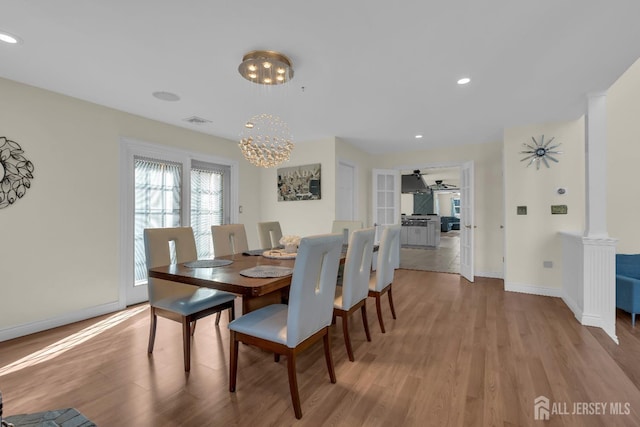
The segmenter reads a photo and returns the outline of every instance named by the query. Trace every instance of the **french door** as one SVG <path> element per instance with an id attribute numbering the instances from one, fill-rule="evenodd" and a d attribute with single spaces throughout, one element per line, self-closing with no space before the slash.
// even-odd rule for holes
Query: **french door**
<path id="1" fill-rule="evenodd" d="M 461 233 L 460 248 L 460 274 L 472 283 L 474 280 L 474 207 L 474 171 L 473 162 L 467 162 L 461 166 L 461 177 L 460 222 L 461 224 L 460 229 Z"/>
<path id="2" fill-rule="evenodd" d="M 400 223 L 400 170 L 394 170 L 374 169 L 372 180 L 372 204 L 373 220 L 375 228 L 375 243 L 379 243 L 383 229 L 386 226 Z M 396 257 L 394 264 L 398 269 L 400 258 L 400 246 L 398 242 L 397 250 L 393 251 Z M 376 266 L 376 261 L 374 256 L 373 266 L 374 270 Z"/>
<path id="3" fill-rule="evenodd" d="M 123 141 L 121 145 L 121 232 L 121 297 L 127 306 L 148 300 L 147 271 L 143 234 L 145 228 L 188 226 L 193 228 L 199 259 L 213 258 L 210 226 L 233 222 L 231 213 L 238 211 L 232 207 L 237 204 L 237 198 L 233 195 L 235 188 L 233 176 L 237 171 L 236 163 L 173 149 L 137 142 Z"/>

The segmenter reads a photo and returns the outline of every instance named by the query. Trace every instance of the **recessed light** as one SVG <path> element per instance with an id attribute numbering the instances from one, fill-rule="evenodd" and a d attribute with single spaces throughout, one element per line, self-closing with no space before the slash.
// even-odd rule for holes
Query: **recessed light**
<path id="1" fill-rule="evenodd" d="M 419 134 L 417 135 L 415 135 L 416 140 L 417 139 L 419 139 L 423 138 L 423 135 Z"/>
<path id="2" fill-rule="evenodd" d="M 457 84 L 462 85 L 468 84 L 470 82 L 470 78 L 464 77 L 466 78 L 462 78 L 457 81 Z"/>
<path id="3" fill-rule="evenodd" d="M 4 31 L 0 31 L 0 41 L 4 42 L 8 44 L 18 44 L 22 41 L 21 40 L 20 38 L 16 36 Z"/>
<path id="4" fill-rule="evenodd" d="M 162 91 L 156 91 L 158 92 L 153 92 L 153 94 L 152 95 L 158 99 L 165 101 L 169 101 L 173 102 L 181 100 L 180 99 L 180 97 L 174 93 Z"/>

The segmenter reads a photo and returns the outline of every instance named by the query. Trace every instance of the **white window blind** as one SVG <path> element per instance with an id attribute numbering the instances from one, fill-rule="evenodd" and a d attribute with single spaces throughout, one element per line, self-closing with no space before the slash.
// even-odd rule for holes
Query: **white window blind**
<path id="1" fill-rule="evenodd" d="M 134 253 L 134 279 L 136 284 L 145 284 L 147 279 L 147 271 L 143 233 L 145 228 L 177 227 L 181 225 L 181 185 L 182 165 L 178 163 L 135 156 L 134 160 L 135 170 L 135 208 Z"/>
<path id="2" fill-rule="evenodd" d="M 211 225 L 220 225 L 228 222 L 229 210 L 229 185 L 230 167 L 202 162 L 193 160 L 191 167 L 191 227 L 193 228 L 199 259 L 210 259 L 214 257 L 211 230 Z"/>

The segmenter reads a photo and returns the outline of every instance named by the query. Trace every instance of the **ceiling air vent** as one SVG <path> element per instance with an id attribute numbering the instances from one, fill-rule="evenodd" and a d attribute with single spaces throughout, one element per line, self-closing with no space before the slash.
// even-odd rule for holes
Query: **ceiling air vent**
<path id="1" fill-rule="evenodd" d="M 199 125 L 207 124 L 208 123 L 212 123 L 212 121 L 196 116 L 192 116 L 184 119 L 183 120 L 192 124 Z"/>

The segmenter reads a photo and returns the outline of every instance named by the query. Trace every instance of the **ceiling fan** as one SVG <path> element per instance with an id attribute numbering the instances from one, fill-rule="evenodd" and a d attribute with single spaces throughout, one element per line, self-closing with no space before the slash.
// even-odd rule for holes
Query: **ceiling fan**
<path id="1" fill-rule="evenodd" d="M 458 186 L 444 183 L 443 180 L 435 180 L 435 184 L 428 187 L 432 190 L 458 190 L 459 188 Z"/>

